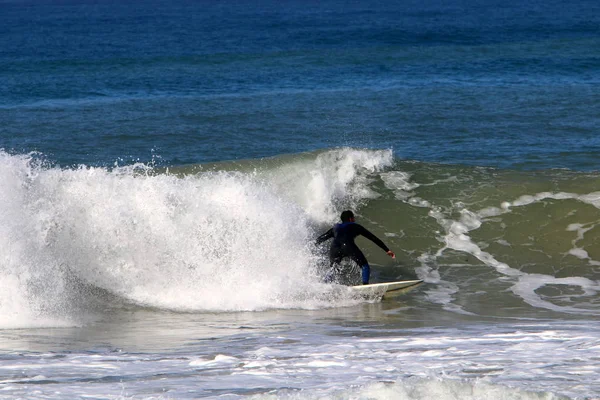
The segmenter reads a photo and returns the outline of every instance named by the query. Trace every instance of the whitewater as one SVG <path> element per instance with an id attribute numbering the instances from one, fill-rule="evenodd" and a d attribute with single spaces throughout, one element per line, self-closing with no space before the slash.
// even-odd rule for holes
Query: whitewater
<path id="1" fill-rule="evenodd" d="M 555 172 L 549 176 L 501 171 L 399 161 L 390 150 L 339 149 L 256 160 L 165 168 L 144 164 L 66 168 L 54 166 L 38 153 L 22 155 L 0 152 L 2 190 L 0 328 L 3 345 L 0 360 L 0 398 L 61 398 L 79 396 L 98 398 L 411 398 L 595 398 L 600 393 L 596 378 L 600 369 L 599 303 L 599 261 L 591 234 L 597 226 L 598 193 L 578 190 L 576 181 L 599 179 L 592 173 Z M 398 262 L 391 262 L 366 241 L 361 243 L 373 265 L 375 281 L 421 278 L 425 283 L 392 300 L 366 302 L 322 281 L 327 265 L 324 249 L 315 245 L 314 238 L 336 220 L 342 209 L 356 209 L 361 222 L 397 250 Z"/>

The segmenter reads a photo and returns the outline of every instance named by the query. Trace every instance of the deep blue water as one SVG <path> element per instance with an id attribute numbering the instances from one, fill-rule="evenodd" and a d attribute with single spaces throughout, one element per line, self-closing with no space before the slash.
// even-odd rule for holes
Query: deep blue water
<path id="1" fill-rule="evenodd" d="M 579 170 L 598 170 L 600 106 L 600 7 L 597 1 L 388 1 L 370 2 L 344 1 L 150 1 L 0 1 L 0 148 L 16 153 L 39 151 L 49 160 L 64 166 L 76 164 L 101 165 L 139 161 L 172 165 L 271 156 L 343 146 L 367 148 L 393 148 L 398 158 L 437 162 L 525 169 L 568 168 Z"/>

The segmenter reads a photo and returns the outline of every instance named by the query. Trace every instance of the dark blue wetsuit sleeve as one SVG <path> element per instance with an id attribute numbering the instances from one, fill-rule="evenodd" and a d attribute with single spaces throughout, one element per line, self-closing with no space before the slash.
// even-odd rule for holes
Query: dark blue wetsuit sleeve
<path id="1" fill-rule="evenodd" d="M 316 244 L 319 244 L 333 237 L 334 236 L 333 227 L 326 232 L 320 236 L 316 239 Z"/>
<path id="2" fill-rule="evenodd" d="M 357 225 L 360 227 L 360 234 L 370 240 L 386 252 L 388 252 L 389 248 L 377 237 L 361 225 Z"/>

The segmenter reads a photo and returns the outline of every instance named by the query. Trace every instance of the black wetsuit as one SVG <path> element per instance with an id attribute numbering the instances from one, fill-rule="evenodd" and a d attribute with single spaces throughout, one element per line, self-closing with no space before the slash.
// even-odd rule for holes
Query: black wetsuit
<path id="1" fill-rule="evenodd" d="M 362 273 L 363 283 L 368 283 L 370 272 L 370 268 L 366 258 L 362 252 L 355 243 L 354 240 L 357 236 L 362 235 L 376 244 L 386 252 L 390 249 L 377 237 L 361 225 L 354 222 L 348 222 L 337 224 L 325 233 L 317 238 L 317 245 L 328 239 L 333 238 L 329 252 L 330 264 L 333 268 L 340 263 L 343 258 L 349 258 L 356 262 L 362 269 Z"/>

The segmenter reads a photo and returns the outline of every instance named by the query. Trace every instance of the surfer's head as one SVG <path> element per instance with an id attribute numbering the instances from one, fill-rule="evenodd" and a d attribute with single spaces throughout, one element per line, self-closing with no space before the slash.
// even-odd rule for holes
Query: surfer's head
<path id="1" fill-rule="evenodd" d="M 343 223 L 350 222 L 354 222 L 355 218 L 353 212 L 350 210 L 346 210 L 341 213 L 341 220 Z"/>

